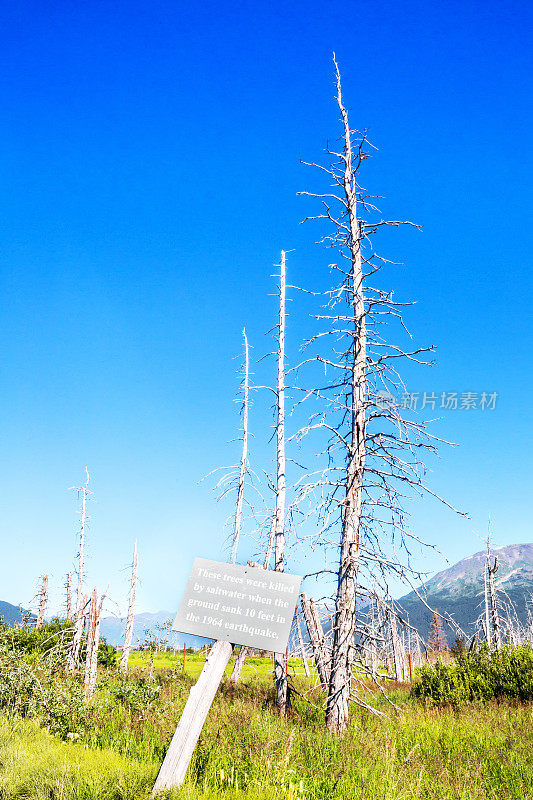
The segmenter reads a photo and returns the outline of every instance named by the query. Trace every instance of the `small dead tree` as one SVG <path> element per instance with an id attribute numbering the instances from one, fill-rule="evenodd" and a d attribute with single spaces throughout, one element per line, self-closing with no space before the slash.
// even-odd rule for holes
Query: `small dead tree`
<path id="1" fill-rule="evenodd" d="M 91 596 L 88 628 L 87 637 L 87 648 L 85 665 L 84 684 L 84 696 L 86 701 L 90 699 L 94 693 L 97 679 L 97 673 L 98 655 L 100 632 L 100 623 L 105 593 L 101 597 L 99 603 L 96 586 Z"/>
<path id="2" fill-rule="evenodd" d="M 82 639 L 84 618 L 83 613 L 83 589 L 85 540 L 86 528 L 88 520 L 87 511 L 87 503 L 88 497 L 91 493 L 88 489 L 90 477 L 86 466 L 86 484 L 82 487 L 70 487 L 78 492 L 78 497 L 81 497 L 81 522 L 79 536 L 78 569 L 77 571 L 78 575 L 74 624 L 74 631 L 72 640 L 68 655 L 68 669 L 73 670 L 78 666 L 80 648 Z"/>
<path id="3" fill-rule="evenodd" d="M 295 613 L 295 617 L 296 629 L 302 662 L 304 667 L 305 674 L 308 679 L 311 677 L 309 666 L 307 662 L 307 657 L 303 640 L 299 616 L 298 608 L 296 608 Z"/>
<path id="4" fill-rule="evenodd" d="M 70 571 L 67 575 L 66 584 L 66 619 L 71 622 L 72 619 L 72 575 Z"/>
<path id="5" fill-rule="evenodd" d="M 498 557 L 496 555 L 491 566 L 491 558 L 489 543 L 487 545 L 487 559 L 485 568 L 486 576 L 486 587 L 488 587 L 488 595 L 490 607 L 490 616 L 491 624 L 487 626 L 488 640 L 498 651 L 502 648 L 501 628 L 498 607 L 498 601 L 495 583 L 495 576 L 499 567 Z"/>
<path id="6" fill-rule="evenodd" d="M 303 613 L 310 639 L 316 666 L 321 684 L 324 688 L 328 688 L 330 677 L 330 661 L 331 657 L 316 604 L 312 598 L 308 599 L 305 593 L 302 593 L 300 599 Z"/>
<path id="7" fill-rule="evenodd" d="M 36 623 L 37 628 L 41 627 L 44 621 L 44 617 L 46 612 L 47 600 L 48 575 L 44 575 L 42 579 L 40 598 L 38 613 Z"/>
<path id="8" fill-rule="evenodd" d="M 123 672 L 127 672 L 128 662 L 133 636 L 133 632 L 135 613 L 136 587 L 137 579 L 137 542 L 135 542 L 134 548 L 130 589 L 128 610 L 123 647 L 121 656 L 120 667 Z"/>
<path id="9" fill-rule="evenodd" d="M 404 500 L 414 492 L 433 494 L 424 483 L 424 465 L 418 454 L 436 451 L 437 438 L 427 433 L 425 424 L 403 409 L 397 397 L 406 391 L 398 372 L 398 358 L 426 364 L 421 355 L 434 347 L 409 349 L 385 340 L 382 326 L 397 321 L 406 332 L 402 317 L 403 303 L 394 300 L 393 293 L 371 286 L 370 279 L 388 262 L 373 249 L 372 238 L 383 226 L 414 223 L 382 219 L 368 192 L 360 185 L 359 169 L 369 154 L 367 134 L 352 130 L 342 95 L 340 74 L 335 61 L 336 97 L 342 128 L 340 150 L 327 149 L 330 164 L 314 164 L 330 182 L 323 193 L 301 193 L 321 200 L 323 212 L 307 219 L 320 219 L 328 228 L 321 241 L 337 251 L 341 262 L 330 265 L 340 282 L 325 294 L 325 310 L 315 317 L 326 326 L 307 341 L 307 352 L 313 346 L 319 351 L 298 365 L 319 364 L 322 374 L 305 390 L 303 399 L 315 405 L 308 424 L 301 428 L 302 436 L 314 431 L 325 436 L 326 465 L 301 481 L 302 492 L 314 501 L 321 523 L 314 540 L 328 551 L 337 545 L 339 554 L 337 575 L 331 668 L 325 721 L 330 732 L 341 735 L 347 727 L 358 621 L 356 600 L 370 600 L 374 583 L 384 597 L 387 593 L 387 578 L 391 574 L 411 584 L 421 576 L 396 554 L 395 538 L 403 545 L 409 537 L 416 538 L 405 525 Z"/>
<path id="10" fill-rule="evenodd" d="M 441 617 L 436 610 L 433 615 L 430 627 L 430 633 L 428 641 L 428 650 L 437 653 L 441 653 L 447 650 L 447 644 L 446 637 L 444 632 Z"/>
<path id="11" fill-rule="evenodd" d="M 92 661 L 92 657 L 95 634 L 97 607 L 97 591 L 95 586 L 91 595 L 90 607 L 88 621 L 86 654 L 84 680 L 84 696 L 86 700 L 89 698 L 90 692 Z"/>

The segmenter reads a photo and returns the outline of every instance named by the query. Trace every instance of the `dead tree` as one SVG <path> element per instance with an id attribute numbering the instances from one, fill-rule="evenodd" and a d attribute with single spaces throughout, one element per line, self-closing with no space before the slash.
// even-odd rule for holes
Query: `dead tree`
<path id="1" fill-rule="evenodd" d="M 488 593 L 490 604 L 490 610 L 491 626 L 487 626 L 488 638 L 490 643 L 499 651 L 502 647 L 501 628 L 498 607 L 498 601 L 495 583 L 495 576 L 499 567 L 498 557 L 494 556 L 492 567 L 490 561 L 490 553 L 489 544 L 487 544 L 486 579 L 486 583 L 488 586 Z"/>
<path id="2" fill-rule="evenodd" d="M 91 674 L 92 664 L 92 658 L 95 634 L 97 607 L 97 592 L 96 587 L 93 590 L 91 597 L 88 623 L 84 681 L 84 696 L 87 701 L 90 695 Z"/>
<path id="3" fill-rule="evenodd" d="M 286 252 L 281 250 L 280 275 L 278 291 L 279 301 L 279 313 L 276 328 L 277 358 L 277 384 L 275 392 L 276 402 L 276 460 L 275 505 L 269 539 L 264 560 L 264 568 L 269 569 L 273 540 L 274 542 L 274 571 L 284 571 L 285 559 L 286 492 L 285 416 L 285 342 L 286 320 Z M 276 689 L 278 706 L 281 712 L 285 713 L 288 701 L 288 682 L 284 654 L 274 654 Z M 231 677 L 232 682 L 238 681 L 247 653 L 247 648 L 241 647 Z"/>
<path id="4" fill-rule="evenodd" d="M 296 629 L 297 633 L 299 646 L 301 655 L 301 659 L 303 664 L 306 677 L 309 679 L 311 676 L 308 663 L 303 639 L 301 629 L 298 610 L 296 607 L 295 614 Z"/>
<path id="5" fill-rule="evenodd" d="M 399 538 L 402 545 L 411 534 L 406 526 L 403 501 L 414 492 L 430 491 L 423 481 L 424 467 L 418 453 L 436 450 L 436 439 L 427 433 L 424 424 L 403 408 L 397 396 L 406 391 L 397 369 L 398 358 L 424 363 L 420 355 L 433 347 L 411 349 L 387 342 L 382 333 L 382 325 L 396 321 L 403 327 L 402 306 L 411 304 L 397 302 L 391 293 L 372 286 L 368 280 L 388 262 L 377 255 L 371 239 L 383 226 L 413 223 L 383 220 L 365 189 L 359 183 L 359 169 L 369 154 L 367 135 L 351 129 L 342 96 L 340 76 L 336 62 L 336 97 L 342 124 L 340 151 L 326 149 L 332 161 L 328 165 L 314 164 L 330 181 L 323 193 L 301 193 L 321 200 L 323 212 L 307 219 L 320 219 L 328 228 L 321 241 L 338 252 L 341 261 L 329 266 L 339 277 L 338 285 L 325 293 L 325 310 L 315 316 L 325 327 L 307 341 L 307 351 L 314 346 L 318 351 L 298 365 L 301 372 L 307 364 L 318 364 L 323 375 L 304 390 L 303 400 L 314 405 L 309 423 L 301 428 L 301 436 L 313 431 L 325 438 L 326 465 L 301 481 L 302 491 L 315 501 L 321 523 L 315 541 L 329 550 L 336 544 L 340 556 L 335 571 L 337 578 L 331 669 L 325 724 L 332 733 L 342 734 L 347 726 L 357 625 L 356 599 L 363 594 L 369 601 L 373 582 L 385 596 L 388 575 L 417 581 L 420 576 L 398 557 L 396 547 L 387 543 Z"/>
<path id="6" fill-rule="evenodd" d="M 321 684 L 324 689 L 328 687 L 330 679 L 330 655 L 322 625 L 315 602 L 312 598 L 308 599 L 305 593 L 301 593 L 301 604 L 313 651 L 314 658 Z"/>
<path id="7" fill-rule="evenodd" d="M 37 628 L 41 627 L 44 621 L 44 617 L 46 612 L 47 599 L 48 575 L 44 575 L 42 579 L 42 583 L 41 587 L 39 607 L 38 612 L 36 623 Z"/>
<path id="8" fill-rule="evenodd" d="M 85 539 L 86 527 L 88 519 L 87 514 L 87 503 L 89 492 L 88 488 L 90 477 L 86 466 L 86 484 L 82 487 L 70 487 L 77 491 L 79 497 L 81 494 L 81 522 L 79 535 L 78 574 L 75 615 L 74 622 L 74 631 L 72 640 L 68 655 L 68 666 L 70 670 L 75 669 L 78 665 L 83 629 L 83 590 Z"/>
<path id="9" fill-rule="evenodd" d="M 283 572 L 285 563 L 286 480 L 285 429 L 285 342 L 286 320 L 286 253 L 282 250 L 280 268 L 279 301 L 279 314 L 277 336 L 277 382 L 276 405 L 277 410 L 276 431 L 277 453 L 276 493 L 275 522 L 275 571 Z M 274 658 L 277 700 L 279 709 L 283 713 L 287 711 L 288 688 L 287 673 L 284 659 L 281 654 L 275 654 Z"/>
<path id="10" fill-rule="evenodd" d="M 84 680 L 84 694 L 85 700 L 89 700 L 92 696 L 96 685 L 97 675 L 98 653 L 100 633 L 100 623 L 105 593 L 101 596 L 99 604 L 96 586 L 91 596 L 88 628 L 87 635 L 87 645 Z"/>
<path id="11" fill-rule="evenodd" d="M 66 619 L 71 622 L 72 618 L 72 575 L 70 572 L 67 574 L 66 587 Z"/>
<path id="12" fill-rule="evenodd" d="M 132 566 L 132 570 L 129 599 L 128 612 L 125 631 L 124 641 L 121 658 L 120 665 L 121 670 L 126 672 L 128 667 L 128 662 L 133 636 L 133 632 L 135 612 L 136 589 L 137 575 L 137 542 L 135 542 Z"/>

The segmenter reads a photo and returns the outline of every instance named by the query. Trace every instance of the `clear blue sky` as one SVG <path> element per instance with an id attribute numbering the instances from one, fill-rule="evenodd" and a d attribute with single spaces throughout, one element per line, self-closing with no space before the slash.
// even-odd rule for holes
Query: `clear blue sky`
<path id="1" fill-rule="evenodd" d="M 472 530 L 483 534 L 490 511 L 497 544 L 531 541 L 531 294 L 533 287 L 528 224 L 531 216 L 531 5 L 524 2 L 418 2 L 172 3 L 170 2 L 3 3 L 0 13 L 0 173 L 2 182 L 0 224 L 0 357 L 2 448 L 0 483 L 0 599 L 29 604 L 41 573 L 49 572 L 54 603 L 75 554 L 76 498 L 67 488 L 82 481 L 87 463 L 96 500 L 91 509 L 87 585 L 110 586 L 110 595 L 123 610 L 132 541 L 140 540 L 140 610 L 174 609 L 194 555 L 224 559 L 222 525 L 229 508 L 215 505 L 209 485 L 197 481 L 212 468 L 236 460 L 235 368 L 243 324 L 258 355 L 266 352 L 275 306 L 271 276 L 281 248 L 291 249 L 288 281 L 314 288 L 327 287 L 330 254 L 313 244 L 317 231 L 298 223 L 311 207 L 295 192 L 316 187 L 319 178 L 298 163 L 319 158 L 322 147 L 337 134 L 331 53 L 336 50 L 353 126 L 367 127 L 378 152 L 365 171 L 365 184 L 382 196 L 385 216 L 415 219 L 425 231 L 400 231 L 383 238 L 384 254 L 406 265 L 382 274 L 383 284 L 419 301 L 407 318 L 418 342 L 438 344 L 438 366 L 408 375 L 413 390 L 499 392 L 495 411 L 448 412 L 438 429 L 461 446 L 443 452 L 431 478 L 432 486 L 472 514 L 469 522 L 427 503 L 413 509 L 414 532 L 439 546 L 450 562 L 481 548 Z M 289 347 L 292 359 L 308 326 L 304 305 L 295 299 L 289 324 Z M 263 433 L 268 416 L 257 401 L 257 460 L 267 459 Z M 424 562 L 430 570 L 444 567 L 444 558 L 435 555 Z"/>

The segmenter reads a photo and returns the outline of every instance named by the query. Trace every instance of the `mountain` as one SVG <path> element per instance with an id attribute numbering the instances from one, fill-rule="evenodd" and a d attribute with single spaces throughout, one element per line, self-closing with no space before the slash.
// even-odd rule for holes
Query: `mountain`
<path id="1" fill-rule="evenodd" d="M 436 609 L 442 614 L 450 615 L 467 634 L 473 634 L 476 620 L 484 610 L 484 569 L 487 551 L 481 551 L 460 561 L 451 567 L 438 573 L 425 584 L 419 591 L 430 607 Z M 501 602 L 511 603 L 522 625 L 528 625 L 528 607 L 532 608 L 533 590 L 533 544 L 517 544 L 492 549 L 492 554 L 498 557 L 499 567 L 496 577 L 496 586 L 500 593 Z M 427 640 L 432 614 L 419 599 L 414 591 L 396 601 L 408 617 L 410 624 L 417 628 L 423 638 Z"/>
<path id="2" fill-rule="evenodd" d="M 170 619 L 174 620 L 175 612 L 161 611 L 155 613 L 143 612 L 135 615 L 132 647 L 137 647 L 145 641 L 147 637 L 155 637 L 166 638 L 166 634 L 158 630 L 158 626 L 163 626 Z M 100 631 L 101 635 L 110 645 L 121 646 L 123 642 L 126 622 L 126 618 L 106 617 L 101 619 Z M 179 633 L 171 633 L 169 639 L 172 646 L 183 647 L 184 642 L 189 647 L 199 648 L 206 644 L 209 640 L 202 637 Z"/>
<path id="3" fill-rule="evenodd" d="M 0 616 L 6 624 L 11 625 L 20 624 L 23 620 L 23 614 L 27 612 L 19 606 L 16 606 L 4 601 L 0 601 Z M 32 614 L 30 619 L 36 620 L 36 616 Z"/>

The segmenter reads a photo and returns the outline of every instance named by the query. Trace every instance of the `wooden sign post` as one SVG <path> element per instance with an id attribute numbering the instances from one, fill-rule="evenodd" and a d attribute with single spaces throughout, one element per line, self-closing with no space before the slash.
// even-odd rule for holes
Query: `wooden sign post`
<path id="1" fill-rule="evenodd" d="M 197 559 L 196 558 L 172 630 L 216 639 L 196 684 L 192 689 L 162 765 L 152 792 L 152 796 L 182 784 L 204 723 L 233 651 L 234 644 L 245 645 L 272 652 L 283 653 L 287 645 L 297 600 L 301 577 L 278 572 L 266 571 L 260 568 Z"/>

